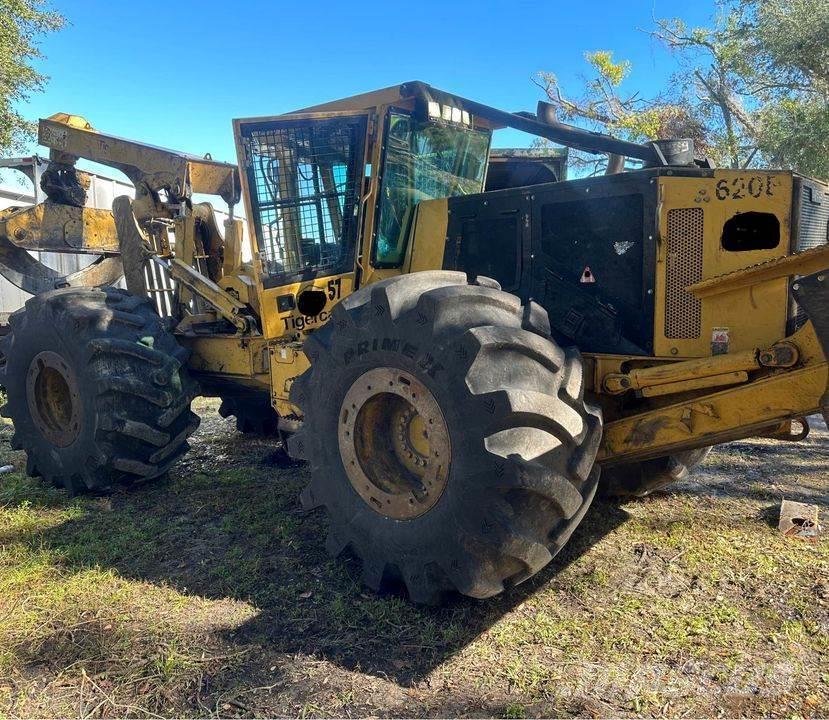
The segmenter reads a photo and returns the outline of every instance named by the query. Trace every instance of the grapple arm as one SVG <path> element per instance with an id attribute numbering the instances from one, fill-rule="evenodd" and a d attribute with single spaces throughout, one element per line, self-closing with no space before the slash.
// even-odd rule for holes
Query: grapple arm
<path id="1" fill-rule="evenodd" d="M 136 187 L 138 196 L 145 191 L 156 193 L 164 191 L 168 194 L 167 202 L 171 204 L 190 198 L 193 193 L 219 195 L 230 205 L 234 205 L 240 200 L 240 186 L 237 166 L 182 152 L 163 148 L 98 132 L 82 117 L 60 113 L 39 121 L 39 143 L 52 151 L 52 160 L 72 165 L 79 157 L 118 169 L 126 175 Z"/>
<path id="2" fill-rule="evenodd" d="M 195 193 L 222 196 L 231 211 L 240 198 L 239 172 L 235 165 L 100 133 L 79 115 L 57 114 L 39 122 L 39 143 L 51 150 L 48 168 L 32 176 L 46 194 L 46 200 L 31 207 L 15 208 L 0 214 L 0 273 L 23 290 L 35 294 L 66 285 L 96 286 L 115 283 L 125 273 L 131 291 L 140 292 L 144 274 L 144 263 L 150 255 L 171 256 L 169 232 L 175 231 L 178 254 L 196 265 L 195 271 L 217 280 L 223 266 L 223 241 L 211 212 L 202 205 L 193 205 L 191 198 Z M 135 199 L 125 197 L 115 200 L 119 210 L 115 217 L 112 210 L 86 207 L 89 176 L 74 166 L 79 158 L 110 166 L 124 173 L 135 186 Z M 91 264 L 72 275 L 63 275 L 31 255 L 30 251 L 97 255 Z M 180 301 L 189 302 L 189 295 Z M 197 242 L 197 248 L 187 246 Z"/>

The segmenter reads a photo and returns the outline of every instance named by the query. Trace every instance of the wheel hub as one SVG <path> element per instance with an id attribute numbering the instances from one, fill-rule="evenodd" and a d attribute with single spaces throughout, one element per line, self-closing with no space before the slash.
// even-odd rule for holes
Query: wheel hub
<path id="1" fill-rule="evenodd" d="M 449 434 L 443 414 L 430 390 L 409 373 L 395 368 L 383 367 L 367 371 L 352 384 L 343 400 L 338 425 L 338 440 L 341 457 L 350 483 L 361 498 L 375 511 L 387 517 L 400 520 L 413 519 L 425 513 L 435 505 L 444 491 L 448 480 L 451 455 Z"/>
<path id="2" fill-rule="evenodd" d="M 49 442 L 58 447 L 67 447 L 76 440 L 80 432 L 82 407 L 79 393 L 74 375 L 65 361 L 59 354 L 51 351 L 43 351 L 35 356 L 30 364 L 26 379 L 26 393 L 30 415 L 36 427 Z"/>

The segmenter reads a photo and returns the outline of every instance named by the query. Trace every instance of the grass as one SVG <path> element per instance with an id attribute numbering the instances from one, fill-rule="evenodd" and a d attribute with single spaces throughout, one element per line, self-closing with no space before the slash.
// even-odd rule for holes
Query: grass
<path id="1" fill-rule="evenodd" d="M 820 716 L 829 705 L 829 543 L 800 543 L 780 537 L 773 526 L 780 496 L 828 504 L 826 431 L 802 445 L 778 445 L 766 440 L 737 443 L 716 450 L 701 473 L 669 494 L 622 505 L 596 504 L 571 542 L 548 570 L 510 593 L 485 603 L 460 601 L 440 610 L 418 608 L 397 596 L 375 596 L 361 588 L 356 561 L 332 561 L 324 554 L 324 516 L 300 512 L 296 498 L 306 478 L 302 469 L 279 468 L 268 461 L 273 448 L 261 441 L 244 441 L 202 401 L 204 423 L 190 452 L 169 479 L 104 498 L 74 498 L 17 472 L 0 476 L 0 716 L 292 716 L 297 717 L 486 715 L 513 719 L 543 715 L 633 716 L 725 715 Z M 0 463 L 26 467 L 22 454 L 9 450 L 10 426 L 0 427 Z"/>

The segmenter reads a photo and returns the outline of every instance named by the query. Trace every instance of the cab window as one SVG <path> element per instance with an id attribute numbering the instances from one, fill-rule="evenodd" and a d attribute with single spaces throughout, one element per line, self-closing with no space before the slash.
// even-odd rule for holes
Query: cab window
<path id="1" fill-rule="evenodd" d="M 381 186 L 372 263 L 377 267 L 396 267 L 401 265 L 406 249 L 406 243 L 414 209 L 420 201 L 482 192 L 491 136 L 489 131 L 476 130 L 466 127 L 419 120 L 409 114 L 392 110 L 388 117 L 384 158 L 381 171 Z"/>

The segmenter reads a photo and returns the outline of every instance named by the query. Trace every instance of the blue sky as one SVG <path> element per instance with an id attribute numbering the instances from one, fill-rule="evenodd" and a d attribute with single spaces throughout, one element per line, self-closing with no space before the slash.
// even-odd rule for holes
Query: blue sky
<path id="1" fill-rule="evenodd" d="M 669 0 L 610 0 L 526 2 L 461 2 L 422 0 L 375 2 L 269 2 L 265 0 L 182 0 L 166 3 L 84 0 L 51 0 L 72 24 L 42 42 L 45 60 L 38 65 L 51 78 L 44 94 L 34 96 L 23 111 L 28 117 L 43 117 L 59 111 L 83 115 L 97 128 L 118 135 L 201 154 L 211 152 L 216 159 L 235 160 L 230 122 L 234 117 L 275 114 L 319 102 L 414 79 L 509 110 L 533 110 L 541 94 L 530 79 L 539 70 L 555 71 L 566 87 L 578 88 L 586 50 L 609 49 L 634 63 L 632 85 L 646 93 L 662 88 L 675 67 L 671 56 L 646 34 L 653 17 L 681 16 L 691 25 L 706 24 L 714 11 L 714 0 L 692 3 Z M 496 137 L 496 145 L 521 144 L 520 137 Z"/>

